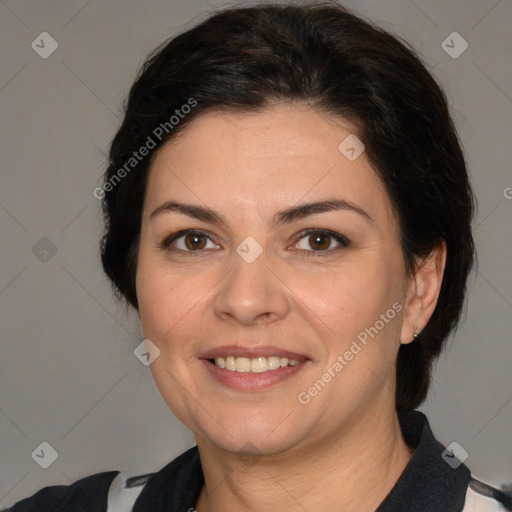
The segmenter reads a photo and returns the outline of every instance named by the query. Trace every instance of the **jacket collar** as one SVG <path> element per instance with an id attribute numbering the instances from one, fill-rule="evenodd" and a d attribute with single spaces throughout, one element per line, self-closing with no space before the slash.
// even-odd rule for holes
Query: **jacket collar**
<path id="1" fill-rule="evenodd" d="M 404 510 L 413 510 L 417 512 L 460 512 L 463 507 L 470 475 L 468 468 L 461 463 L 455 470 L 442 458 L 444 447 L 435 438 L 425 415 L 418 411 L 403 411 L 398 413 L 401 430 L 406 442 L 415 452 L 396 484 L 375 512 L 396 512 Z M 144 512 L 148 510 L 155 512 L 182 512 L 194 508 L 204 483 L 198 449 L 194 447 L 185 452 L 151 477 L 140 494 L 133 508 L 133 512 Z"/>
<path id="2" fill-rule="evenodd" d="M 408 446 L 415 449 L 414 453 L 407 466 L 391 491 L 378 508 L 376 512 L 395 512 L 405 510 L 413 510 L 417 512 L 460 512 L 463 508 L 468 484 L 471 476 L 468 468 L 463 463 L 454 469 L 442 456 L 446 448 L 435 439 L 426 416 L 418 411 L 404 411 L 399 413 L 399 418 L 402 434 Z"/>

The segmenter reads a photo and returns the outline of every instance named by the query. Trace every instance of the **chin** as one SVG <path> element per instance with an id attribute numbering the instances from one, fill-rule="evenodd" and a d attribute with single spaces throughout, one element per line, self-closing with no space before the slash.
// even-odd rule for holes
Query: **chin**
<path id="1" fill-rule="evenodd" d="M 307 428 L 289 422 L 293 416 L 287 415 L 262 418 L 258 410 L 253 416 L 247 415 L 242 419 L 238 413 L 236 420 L 232 417 L 223 416 L 221 424 L 207 420 L 202 426 L 197 422 L 195 426 L 189 427 L 195 433 L 198 444 L 203 440 L 227 452 L 256 457 L 261 456 L 275 455 L 293 448 L 296 444 L 300 444 L 300 440 L 307 437 Z"/>

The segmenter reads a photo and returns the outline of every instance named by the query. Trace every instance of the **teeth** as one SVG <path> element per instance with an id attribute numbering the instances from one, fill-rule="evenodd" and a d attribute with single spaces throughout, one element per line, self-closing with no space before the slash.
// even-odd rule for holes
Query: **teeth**
<path id="1" fill-rule="evenodd" d="M 224 358 L 220 357 L 215 358 L 215 365 L 220 368 L 243 373 L 261 373 L 270 370 L 275 370 L 281 367 L 292 366 L 299 364 L 300 360 L 294 360 L 286 358 L 281 358 L 277 356 L 259 357 L 251 359 L 244 357 L 239 357 L 229 356 Z"/>
<path id="2" fill-rule="evenodd" d="M 238 372 L 242 372 L 246 373 L 251 371 L 251 360 L 248 358 L 241 357 L 237 357 L 236 359 L 235 357 L 235 370 Z"/>
<path id="3" fill-rule="evenodd" d="M 280 358 L 276 356 L 269 356 L 271 357 L 267 357 L 267 366 L 269 370 L 272 370 L 280 368 Z"/>
<path id="4" fill-rule="evenodd" d="M 268 362 L 266 357 L 257 357 L 259 358 L 255 358 L 250 361 L 250 371 L 254 373 L 258 373 L 267 371 L 268 369 Z"/>

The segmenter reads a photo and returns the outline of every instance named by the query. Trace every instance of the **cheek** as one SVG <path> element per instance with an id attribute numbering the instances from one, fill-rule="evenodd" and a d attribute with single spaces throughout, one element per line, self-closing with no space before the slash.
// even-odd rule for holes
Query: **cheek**
<path id="1" fill-rule="evenodd" d="M 403 293 L 403 287 L 401 283 L 399 266 L 387 261 L 380 255 L 379 257 L 361 258 L 356 262 L 334 272 L 330 272 L 324 276 L 316 276 L 302 281 L 303 296 L 307 302 L 325 321 L 335 332 L 346 335 L 350 333 L 352 335 L 361 330 L 372 325 L 397 301 L 401 301 Z"/>
<path id="2" fill-rule="evenodd" d="M 400 279 L 401 267 L 383 259 L 381 254 L 380 258 L 362 260 L 350 267 L 350 272 L 332 273 L 330 279 L 322 280 L 323 286 L 312 293 L 314 286 L 304 287 L 305 292 L 304 296 L 309 296 L 309 305 L 329 328 L 326 332 L 325 345 L 327 349 L 327 358 L 322 360 L 323 369 L 319 369 L 318 376 L 330 370 L 336 375 L 323 397 L 343 397 L 343 407 L 331 413 L 335 415 L 343 415 L 344 411 L 359 407 L 362 402 L 371 402 L 374 396 L 391 388 L 394 377 L 394 368 L 400 341 L 401 322 L 403 307 L 403 292 Z"/>
<path id="3" fill-rule="evenodd" d="M 194 303 L 197 307 L 197 287 L 189 286 L 186 280 L 176 277 L 158 262 L 153 261 L 141 254 L 137 275 L 137 295 L 139 303 L 139 312 L 142 322 L 144 337 L 149 339 L 160 349 L 160 354 L 149 367 L 154 381 L 164 401 L 182 423 L 194 431 L 194 424 L 192 420 L 197 414 L 190 409 L 194 405 L 187 399 L 188 394 L 183 392 L 183 388 L 188 388 L 190 374 L 198 370 L 194 367 L 198 362 L 192 351 L 194 345 L 188 342 L 196 337 L 201 326 L 193 319 Z"/>
<path id="4" fill-rule="evenodd" d="M 211 299 L 207 292 L 212 289 L 215 281 L 212 276 L 211 284 L 208 273 L 195 274 L 187 272 L 178 272 L 170 268 L 162 258 L 153 256 L 147 257 L 141 253 L 137 275 L 137 295 L 144 336 L 156 344 L 164 357 L 160 363 L 165 362 L 166 368 L 176 375 L 182 371 L 183 365 L 178 364 L 178 360 L 188 365 L 197 363 L 197 341 L 208 336 L 206 323 L 208 304 Z"/>
<path id="5" fill-rule="evenodd" d="M 321 293 L 310 294 L 309 304 L 329 327 L 327 347 L 328 351 L 328 369 L 341 357 L 342 369 L 331 390 L 351 390 L 354 397 L 368 396 L 381 386 L 382 382 L 392 378 L 400 337 L 404 296 L 403 271 L 400 252 L 387 256 L 382 253 L 365 258 L 361 257 L 343 272 L 331 273 L 328 280 L 322 280 Z M 309 290 L 314 290 L 314 286 L 309 286 Z"/>
<path id="6" fill-rule="evenodd" d="M 175 310 L 169 302 L 172 295 L 169 291 L 169 283 L 164 279 L 162 279 L 162 271 L 152 265 L 150 259 L 146 258 L 142 254 L 139 258 L 136 283 L 137 295 L 139 306 L 139 310 L 144 330 L 145 336 L 150 338 L 157 337 L 157 334 L 163 329 L 165 323 L 172 321 L 170 317 Z"/>
<path id="7" fill-rule="evenodd" d="M 156 334 L 164 328 L 168 329 L 184 315 L 188 304 L 194 297 L 194 286 L 180 285 L 180 278 L 171 272 L 163 260 L 153 255 L 147 255 L 143 247 L 139 254 L 136 282 L 136 288 L 140 314 L 145 332 L 152 332 Z"/>

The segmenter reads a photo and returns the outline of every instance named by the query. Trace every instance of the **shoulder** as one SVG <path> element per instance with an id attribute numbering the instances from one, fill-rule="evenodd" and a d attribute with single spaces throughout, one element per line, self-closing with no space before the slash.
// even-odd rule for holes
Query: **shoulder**
<path id="1" fill-rule="evenodd" d="M 108 495 L 108 512 L 124 512 L 128 511 L 139 512 L 171 510 L 193 510 L 204 482 L 197 445 L 186 451 L 171 461 L 166 466 L 155 473 L 143 474 L 130 477 L 125 473 L 121 473 L 114 479 Z"/>
<path id="2" fill-rule="evenodd" d="M 122 512 L 131 510 L 146 484 L 155 473 L 131 476 L 121 471 L 114 479 L 109 489 L 107 498 L 108 504 L 107 512 Z"/>
<path id="3" fill-rule="evenodd" d="M 180 455 L 159 471 L 154 473 L 134 475 L 123 471 L 112 471 L 91 475 L 76 481 L 70 485 L 60 485 L 45 487 L 33 495 L 18 502 L 2 512 L 125 512 L 136 507 L 136 502 L 140 503 L 138 510 L 157 510 L 152 501 L 168 493 L 179 500 L 195 500 L 195 494 L 202 485 L 202 476 L 197 447 L 193 447 Z"/>
<path id="4" fill-rule="evenodd" d="M 497 489 L 471 476 L 467 490 L 463 511 L 461 512 L 499 512 L 512 511 L 512 494 L 503 490 Z"/>
<path id="5" fill-rule="evenodd" d="M 40 490 L 33 495 L 18 502 L 3 512 L 99 512 L 104 512 L 107 508 L 107 495 L 112 482 L 119 473 L 119 471 L 111 471 L 96 474 L 85 477 L 77 481 L 70 485 L 58 485 L 46 487 Z"/>

